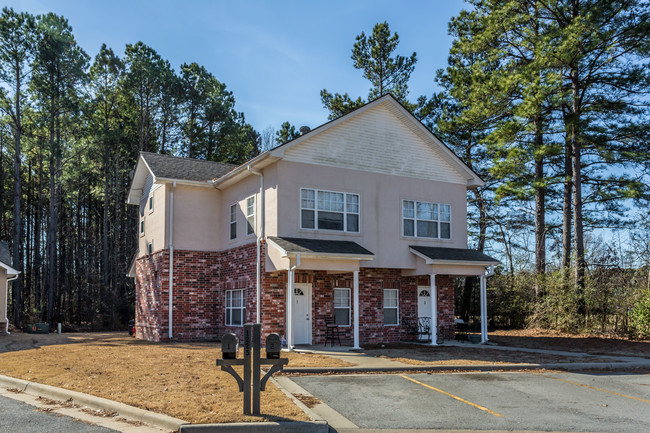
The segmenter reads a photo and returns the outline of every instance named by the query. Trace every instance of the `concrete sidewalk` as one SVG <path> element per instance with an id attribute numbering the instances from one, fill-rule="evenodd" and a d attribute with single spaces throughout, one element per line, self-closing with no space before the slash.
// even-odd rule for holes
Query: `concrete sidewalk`
<path id="1" fill-rule="evenodd" d="M 451 341 L 438 346 L 425 346 L 430 347 L 457 347 L 544 354 L 562 356 L 580 359 L 580 362 L 530 363 L 494 363 L 474 364 L 415 365 L 369 355 L 362 350 L 355 350 L 351 347 L 345 346 L 328 347 L 324 346 L 299 346 L 294 350 L 301 353 L 310 353 L 330 357 L 348 362 L 352 366 L 340 367 L 293 367 L 289 366 L 284 369 L 285 373 L 319 374 L 324 373 L 355 373 L 378 372 L 407 371 L 463 370 L 480 371 L 503 370 L 555 369 L 566 370 L 579 370 L 592 369 L 613 370 L 643 368 L 650 368 L 650 358 L 608 355 L 595 355 L 579 352 L 499 346 L 492 344 L 474 344 Z M 590 360 L 599 360 L 606 359 L 607 362 Z"/>

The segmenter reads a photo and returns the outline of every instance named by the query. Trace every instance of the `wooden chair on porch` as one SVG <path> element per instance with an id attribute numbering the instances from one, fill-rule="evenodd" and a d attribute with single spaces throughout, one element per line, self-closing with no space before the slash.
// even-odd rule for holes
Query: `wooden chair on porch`
<path id="1" fill-rule="evenodd" d="M 339 327 L 334 320 L 335 319 L 327 318 L 325 320 L 326 326 L 326 330 L 325 347 L 329 340 L 331 346 L 333 347 L 335 341 L 337 341 L 339 346 L 341 346 L 341 342 L 340 338 Z"/>

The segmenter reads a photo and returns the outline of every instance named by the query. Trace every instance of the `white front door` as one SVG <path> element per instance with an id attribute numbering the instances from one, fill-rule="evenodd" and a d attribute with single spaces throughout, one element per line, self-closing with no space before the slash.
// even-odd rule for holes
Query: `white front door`
<path id="1" fill-rule="evenodd" d="M 312 289 L 311 284 L 295 284 L 293 312 L 293 324 L 294 344 L 311 344 L 312 340 L 311 295 Z"/>
<path id="2" fill-rule="evenodd" d="M 422 287 L 418 287 L 418 317 L 426 317 L 431 318 L 431 308 L 430 304 L 431 300 L 430 289 L 429 287 L 424 287 L 420 286 Z"/>

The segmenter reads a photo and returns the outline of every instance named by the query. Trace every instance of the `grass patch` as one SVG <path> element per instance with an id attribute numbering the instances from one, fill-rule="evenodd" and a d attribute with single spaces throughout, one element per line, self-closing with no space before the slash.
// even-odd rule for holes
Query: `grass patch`
<path id="1" fill-rule="evenodd" d="M 54 345 L 0 354 L 0 374 L 90 394 L 179 418 L 194 423 L 209 423 L 292 420 L 300 421 L 307 420 L 305 414 L 271 382 L 261 396 L 262 417 L 246 416 L 242 415 L 242 394 L 238 392 L 235 380 L 216 366 L 214 361 L 221 356 L 218 343 L 183 344 L 179 343 L 151 343 L 116 335 L 74 344 Z M 313 354 L 283 353 L 289 360 L 289 365 L 310 367 L 350 365 L 343 361 Z"/>

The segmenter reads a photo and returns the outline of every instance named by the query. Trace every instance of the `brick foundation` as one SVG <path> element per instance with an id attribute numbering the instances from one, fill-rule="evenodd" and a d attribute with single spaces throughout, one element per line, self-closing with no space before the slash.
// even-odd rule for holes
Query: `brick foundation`
<path id="1" fill-rule="evenodd" d="M 255 322 L 256 276 L 256 245 L 250 245 L 221 252 L 174 251 L 174 321 L 173 328 L 175 341 L 202 341 L 219 339 L 224 332 L 234 332 L 242 339 L 243 327 L 225 327 L 225 290 L 246 288 L 246 321 Z M 399 269 L 362 268 L 359 273 L 360 327 L 360 343 L 387 343 L 413 338 L 402 325 L 383 325 L 383 288 L 396 288 L 399 292 L 399 324 L 406 317 L 417 317 L 418 285 L 429 285 L 429 276 L 403 277 Z M 169 250 L 164 250 L 139 259 L 136 264 L 136 337 L 152 341 L 168 340 Z M 296 283 L 308 283 L 312 285 L 312 344 L 325 344 L 326 320 L 334 317 L 334 288 L 352 288 L 353 273 L 329 274 L 324 271 L 297 270 Z M 285 335 L 287 271 L 267 273 L 262 268 L 262 308 L 263 340 L 271 331 Z M 454 278 L 439 274 L 435 279 L 438 292 L 438 326 L 444 340 L 453 338 L 454 326 Z M 340 327 L 342 344 L 353 345 L 353 327 Z M 355 315 L 351 308 L 351 318 Z"/>

